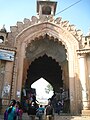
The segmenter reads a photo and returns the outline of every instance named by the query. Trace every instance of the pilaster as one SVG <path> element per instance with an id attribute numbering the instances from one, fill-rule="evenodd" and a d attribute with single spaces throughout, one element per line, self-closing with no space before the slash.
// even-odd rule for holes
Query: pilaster
<path id="1" fill-rule="evenodd" d="M 23 68 L 25 55 L 25 45 L 27 44 L 23 43 L 22 42 L 20 49 L 21 52 L 20 53 L 18 57 L 18 71 L 17 82 L 16 95 L 16 99 L 19 100 L 21 99 L 21 94 L 22 86 L 23 80 L 22 82 L 23 78 L 23 72 L 24 72 Z"/>
<path id="2" fill-rule="evenodd" d="M 82 108 L 83 106 L 82 114 L 84 115 L 88 115 L 89 114 L 90 116 L 90 109 L 89 102 L 90 102 L 88 98 L 87 85 L 87 69 L 86 58 L 86 54 L 83 54 L 79 56 L 79 60 L 80 70 L 80 79 L 82 91 L 82 106 L 83 104 Z"/>
<path id="3" fill-rule="evenodd" d="M 76 114 L 77 108 L 76 110 L 76 106 L 75 99 L 76 101 L 75 95 L 76 91 L 75 90 L 75 83 L 74 72 L 73 59 L 70 55 L 69 66 L 69 84 L 70 98 L 70 113 L 72 114 Z"/>

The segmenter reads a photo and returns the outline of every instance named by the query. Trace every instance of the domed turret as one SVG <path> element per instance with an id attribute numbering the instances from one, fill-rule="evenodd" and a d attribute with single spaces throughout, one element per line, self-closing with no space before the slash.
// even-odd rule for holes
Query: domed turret
<path id="1" fill-rule="evenodd" d="M 0 30 L 0 44 L 3 43 L 5 43 L 7 34 L 7 31 L 4 24 L 3 26 Z"/>
<path id="2" fill-rule="evenodd" d="M 5 25 L 3 25 L 3 26 L 0 30 L 0 32 L 5 32 L 6 34 L 7 31 L 5 27 Z"/>

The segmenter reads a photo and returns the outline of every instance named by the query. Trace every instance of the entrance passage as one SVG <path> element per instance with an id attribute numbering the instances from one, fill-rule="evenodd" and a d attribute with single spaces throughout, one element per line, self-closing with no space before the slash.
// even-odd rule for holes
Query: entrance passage
<path id="1" fill-rule="evenodd" d="M 28 71 L 27 72 L 27 78 L 25 87 L 28 88 L 30 88 L 33 83 L 37 80 L 42 77 L 43 78 L 53 86 L 53 90 L 56 92 L 59 92 L 61 87 L 63 87 L 62 73 L 61 66 L 59 66 L 59 63 L 55 61 L 55 60 L 50 57 L 49 58 L 46 54 L 42 56 L 37 59 L 34 60 L 29 67 Z"/>
<path id="2" fill-rule="evenodd" d="M 60 100 L 61 102 L 63 107 L 62 108 L 61 113 L 62 111 L 66 113 L 69 112 L 70 103 L 68 95 L 68 91 L 63 91 L 64 89 L 64 82 L 63 82 L 64 80 L 62 78 L 62 71 L 61 67 L 58 62 L 57 63 L 55 59 L 52 59 L 52 57 L 50 57 L 46 54 L 43 54 L 45 55 L 39 57 L 32 62 L 29 66 L 28 70 L 27 71 L 27 79 L 25 83 L 25 87 L 27 94 L 29 97 L 28 93 L 31 94 L 32 94 L 29 90 L 31 89 L 31 85 L 38 80 L 38 79 L 43 78 L 48 82 L 50 83 L 53 88 L 54 93 L 55 93 L 52 97 L 52 99 L 55 98 L 56 102 L 54 101 L 53 104 L 55 112 L 57 113 L 57 104 Z M 38 84 L 39 86 L 41 85 L 39 84 Z"/>

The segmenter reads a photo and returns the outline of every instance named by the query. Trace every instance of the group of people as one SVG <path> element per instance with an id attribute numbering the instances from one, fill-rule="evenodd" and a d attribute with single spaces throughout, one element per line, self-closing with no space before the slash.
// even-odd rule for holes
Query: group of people
<path id="1" fill-rule="evenodd" d="M 53 113 L 53 108 L 50 101 L 49 103 L 48 101 L 48 105 L 44 106 L 44 107 L 41 105 L 40 104 L 38 108 L 36 104 L 37 103 L 31 102 L 33 103 L 29 104 L 28 112 L 29 118 L 29 120 L 35 120 L 35 117 L 38 117 L 39 120 L 43 120 L 43 116 L 47 117 L 44 119 L 47 120 L 53 120 L 54 112 Z"/>
<path id="2" fill-rule="evenodd" d="M 4 113 L 4 120 L 22 120 L 22 116 L 23 112 L 20 102 L 15 100 L 16 99 L 12 99 L 10 102 L 9 106 L 7 107 Z"/>
<path id="3" fill-rule="evenodd" d="M 54 116 L 53 112 L 53 108 L 50 101 L 47 103 L 49 104 L 43 107 L 42 105 L 37 106 L 36 102 L 32 102 L 28 104 L 27 115 L 28 113 L 29 119 L 30 120 L 35 120 L 35 119 L 37 116 L 39 120 L 43 120 L 43 118 L 44 114 L 46 118 L 44 119 L 47 120 L 53 120 L 53 116 Z M 15 100 L 16 99 L 12 99 L 10 102 L 9 106 L 7 107 L 4 113 L 4 120 L 22 120 L 22 119 L 23 111 L 24 113 L 22 106 L 21 108 L 21 103 L 20 102 Z"/>
<path id="4" fill-rule="evenodd" d="M 42 120 L 43 112 L 43 106 L 41 110 L 40 111 L 40 106 L 39 108 L 35 102 L 31 102 L 31 104 L 29 104 L 28 111 L 27 112 L 29 116 L 29 120 L 35 120 L 36 115 L 39 119 L 40 120 Z M 40 115 L 40 113 L 41 113 L 41 114 Z"/>

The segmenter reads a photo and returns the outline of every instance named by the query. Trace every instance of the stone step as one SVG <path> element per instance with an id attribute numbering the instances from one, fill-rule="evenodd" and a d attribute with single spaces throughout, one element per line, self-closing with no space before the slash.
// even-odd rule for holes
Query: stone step
<path id="1" fill-rule="evenodd" d="M 54 118 L 54 120 L 90 120 L 90 116 L 78 116 L 64 115 L 55 115 Z M 29 117 L 27 113 L 23 113 L 23 118 L 22 116 L 23 119 L 21 120 L 29 120 Z M 3 115 L 0 115 L 0 120 L 4 120 Z M 37 116 L 35 119 L 36 120 L 38 120 Z M 45 120 L 45 119 L 46 118 L 42 119 Z"/>
<path id="2" fill-rule="evenodd" d="M 55 115 L 54 118 L 54 120 L 90 120 L 90 116 L 78 116 L 64 115 Z M 24 113 L 23 116 L 23 120 L 29 120 L 29 117 L 27 113 Z M 38 120 L 37 116 L 35 119 L 36 120 Z M 45 120 L 45 117 L 42 119 Z"/>

